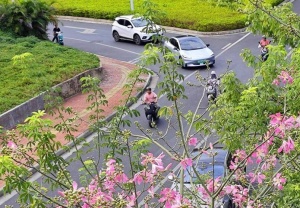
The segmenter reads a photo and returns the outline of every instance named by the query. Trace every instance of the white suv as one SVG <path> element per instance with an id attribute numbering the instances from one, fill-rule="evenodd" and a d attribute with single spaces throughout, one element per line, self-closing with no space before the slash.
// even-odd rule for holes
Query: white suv
<path id="1" fill-rule="evenodd" d="M 127 16 L 122 16 L 115 18 L 115 20 L 112 25 L 112 35 L 116 42 L 120 41 L 120 39 L 134 40 L 135 44 L 139 45 L 143 42 L 149 42 L 152 40 L 152 36 L 157 35 L 163 35 L 161 28 L 157 25 L 153 24 L 149 24 L 149 22 L 141 17 L 136 17 L 133 15 L 125 15 Z"/>

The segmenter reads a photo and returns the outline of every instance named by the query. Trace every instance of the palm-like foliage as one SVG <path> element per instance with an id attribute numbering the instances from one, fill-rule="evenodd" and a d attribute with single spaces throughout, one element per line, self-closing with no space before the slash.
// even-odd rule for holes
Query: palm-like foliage
<path id="1" fill-rule="evenodd" d="M 0 1 L 0 30 L 10 30 L 16 34 L 22 36 L 28 36 L 32 35 L 37 37 L 41 39 L 47 39 L 47 27 L 49 23 L 56 23 L 57 19 L 54 14 L 55 14 L 55 10 L 53 6 L 53 2 L 49 3 L 41 0 L 22 0 L 18 1 L 4 0 Z"/>

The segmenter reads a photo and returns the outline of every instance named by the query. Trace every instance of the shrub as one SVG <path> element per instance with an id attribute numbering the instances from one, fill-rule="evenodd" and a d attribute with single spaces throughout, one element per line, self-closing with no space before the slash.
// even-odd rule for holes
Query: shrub
<path id="1" fill-rule="evenodd" d="M 0 28 L 3 30 L 9 30 L 14 33 L 20 36 L 29 36 L 33 35 L 41 39 L 48 39 L 47 32 L 47 27 L 49 23 L 54 23 L 58 21 L 54 15 L 55 11 L 51 4 L 41 0 L 29 0 L 13 1 L 3 0 L 0 4 Z"/>
<path id="2" fill-rule="evenodd" d="M 14 38 L 8 34 L 0 32 L 0 45 L 1 49 L 0 54 L 0 90 L 0 114 L 44 91 L 51 87 L 68 79 L 87 69 L 94 68 L 99 66 L 99 60 L 96 56 L 67 47 L 62 47 L 49 41 L 42 41 L 34 37 Z M 12 57 L 22 54 L 27 52 L 33 55 L 27 62 L 26 60 L 20 64 L 13 64 Z"/>
<path id="3" fill-rule="evenodd" d="M 166 13 L 166 17 L 163 20 L 163 25 L 202 31 L 217 31 L 244 28 L 246 20 L 244 16 L 226 7 L 215 7 L 205 0 L 188 0 L 190 1 L 182 0 L 152 0 L 157 3 L 159 8 Z M 115 0 L 100 0 L 96 1 L 92 0 L 64 0 L 54 5 L 60 15 L 75 16 L 87 17 L 103 19 L 113 19 L 116 17 L 121 15 L 132 14 L 130 10 L 130 0 L 119 0 L 117 4 Z M 141 8 L 142 0 L 134 0 L 136 12 L 141 12 Z M 267 2 L 275 5 L 283 1 L 281 0 L 268 0 Z"/>

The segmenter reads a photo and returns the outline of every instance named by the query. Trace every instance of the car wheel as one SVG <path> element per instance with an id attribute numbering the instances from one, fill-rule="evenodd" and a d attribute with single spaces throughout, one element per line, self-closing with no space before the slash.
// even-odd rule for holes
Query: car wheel
<path id="1" fill-rule="evenodd" d="M 118 32 L 116 31 L 113 32 L 113 37 L 116 42 L 119 42 L 120 41 L 120 37 Z"/>
<path id="2" fill-rule="evenodd" d="M 140 45 L 141 43 L 141 39 L 139 35 L 135 34 L 133 38 L 133 40 L 136 45 Z"/>
<path id="3" fill-rule="evenodd" d="M 188 66 L 183 62 L 181 55 L 179 58 L 179 60 L 178 64 L 181 65 L 181 68 L 184 69 Z"/>

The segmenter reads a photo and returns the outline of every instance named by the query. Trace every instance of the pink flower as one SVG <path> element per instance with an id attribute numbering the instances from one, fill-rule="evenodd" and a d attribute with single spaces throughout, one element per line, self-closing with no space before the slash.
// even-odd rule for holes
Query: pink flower
<path id="1" fill-rule="evenodd" d="M 139 186 L 144 180 L 140 173 L 136 173 L 134 176 L 133 181 L 137 183 Z"/>
<path id="2" fill-rule="evenodd" d="M 114 159 L 110 159 L 106 164 L 107 168 L 106 169 L 106 174 L 109 176 L 113 175 L 115 171 L 115 165 L 116 161 Z"/>
<path id="3" fill-rule="evenodd" d="M 115 179 L 116 182 L 120 183 L 124 183 L 128 182 L 128 178 L 125 173 L 121 173 L 117 175 L 116 175 L 114 179 Z"/>
<path id="4" fill-rule="evenodd" d="M 133 195 L 129 196 L 126 198 L 128 203 L 127 204 L 126 208 L 130 208 L 135 206 L 136 202 L 136 198 L 135 194 L 131 194 Z"/>
<path id="5" fill-rule="evenodd" d="M 281 146 L 278 150 L 278 154 L 279 153 L 283 151 L 285 153 L 290 153 L 293 149 L 294 151 L 294 141 L 290 138 L 289 137 L 288 141 L 283 141 L 282 145 Z"/>
<path id="6" fill-rule="evenodd" d="M 7 146 L 12 149 L 14 150 L 18 147 L 17 146 L 13 141 L 8 141 L 8 142 Z"/>
<path id="7" fill-rule="evenodd" d="M 184 169 L 185 169 L 189 166 L 192 166 L 192 159 L 190 158 L 186 158 L 182 160 L 181 161 L 180 163 L 183 168 Z"/>
<path id="8" fill-rule="evenodd" d="M 61 197 L 65 197 L 65 196 L 64 192 L 60 191 L 58 191 L 58 193 Z"/>
<path id="9" fill-rule="evenodd" d="M 196 146 L 198 141 L 197 142 L 197 138 L 193 137 L 189 139 L 188 144 L 190 146 Z"/>
<path id="10" fill-rule="evenodd" d="M 250 182 L 252 183 L 256 181 L 257 180 L 259 184 L 261 184 L 265 178 L 266 176 L 265 175 L 260 173 L 260 171 L 256 176 L 255 173 L 251 172 L 247 175 L 250 177 Z"/>
<path id="11" fill-rule="evenodd" d="M 78 187 L 78 185 L 74 180 L 72 184 L 73 190 L 74 191 L 76 191 Z"/>
<path id="12" fill-rule="evenodd" d="M 293 83 L 293 79 L 287 71 L 282 71 L 280 75 L 278 75 L 278 77 L 281 81 L 283 84 L 289 83 L 289 84 Z"/>
<path id="13" fill-rule="evenodd" d="M 257 148 L 255 152 L 252 155 L 252 157 L 256 158 L 256 163 L 259 164 L 262 160 L 268 153 L 268 151 L 269 145 L 266 143 Z"/>
<path id="14" fill-rule="evenodd" d="M 278 86 L 279 84 L 279 80 L 278 79 L 274 79 L 272 83 L 274 85 Z"/>
<path id="15" fill-rule="evenodd" d="M 280 114 L 282 113 L 278 113 L 268 116 L 271 118 L 270 123 L 271 126 L 276 126 L 281 123 L 281 122 L 283 118 L 284 117 Z"/>
<path id="16" fill-rule="evenodd" d="M 154 197 L 154 192 L 155 194 L 154 189 L 153 185 L 151 185 L 148 190 L 148 192 L 153 199 Z"/>
<path id="17" fill-rule="evenodd" d="M 165 203 L 165 208 L 172 208 L 172 204 L 175 202 L 176 198 L 176 197 L 178 194 L 177 192 L 169 188 L 164 188 L 160 193 L 161 199 L 160 197 L 159 202 Z"/>
<path id="18" fill-rule="evenodd" d="M 283 188 L 283 185 L 286 183 L 286 179 L 280 176 L 282 175 L 279 173 L 277 173 L 273 180 L 273 185 L 276 187 L 280 190 L 284 189 Z"/>
<path id="19" fill-rule="evenodd" d="M 231 195 L 233 200 L 233 202 L 242 207 L 242 205 L 245 201 L 246 202 L 248 196 L 248 192 L 247 188 L 243 188 L 242 186 L 238 185 L 231 185 L 229 186 L 225 186 L 224 189 L 226 193 Z"/>

